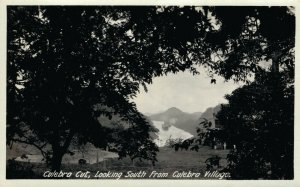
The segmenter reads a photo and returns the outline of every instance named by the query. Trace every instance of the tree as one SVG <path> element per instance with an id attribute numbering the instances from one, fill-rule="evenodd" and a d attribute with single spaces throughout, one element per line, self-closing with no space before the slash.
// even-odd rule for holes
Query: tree
<path id="1" fill-rule="evenodd" d="M 211 146 L 212 148 L 219 143 L 224 142 L 225 142 L 223 129 L 215 128 L 211 128 L 211 122 L 207 121 L 207 119 L 204 120 L 204 121 L 199 124 L 199 125 L 203 125 L 199 128 L 198 126 L 197 131 L 198 139 L 195 141 L 199 142 L 199 144 L 206 146 Z M 198 145 L 195 145 L 195 147 L 197 147 L 199 149 Z M 207 125 L 208 124 L 210 125 Z"/>
<path id="2" fill-rule="evenodd" d="M 8 45 L 7 100 L 7 143 L 19 142 L 33 145 L 41 151 L 45 158 L 50 159 L 52 170 L 60 170 L 62 158 L 68 151 L 74 136 L 82 137 L 84 142 L 90 142 L 99 147 L 105 147 L 109 143 L 118 141 L 110 136 L 113 130 L 104 126 L 96 119 L 103 114 L 110 118 L 117 113 L 130 127 L 138 124 L 141 129 L 150 130 L 148 121 L 137 110 L 135 105 L 130 99 L 136 96 L 141 84 L 146 90 L 146 83 L 151 83 L 153 77 L 160 76 L 169 72 L 176 72 L 188 69 L 193 72 L 198 73 L 190 61 L 185 61 L 187 40 L 195 44 L 191 50 L 198 50 L 203 46 L 191 41 L 198 38 L 197 31 L 205 24 L 195 27 L 196 23 L 202 21 L 203 15 L 191 8 L 170 7 L 163 11 L 158 7 L 68 7 L 64 6 L 48 7 L 36 6 L 18 7 L 8 7 Z M 144 138 L 146 142 L 132 145 L 127 149 L 140 150 L 141 146 L 147 146 L 141 150 L 150 149 L 156 151 L 155 147 L 149 141 L 146 130 L 138 136 Z M 183 34 L 183 28 L 188 28 L 196 35 L 192 37 L 183 37 L 178 41 L 176 37 Z M 175 30 L 174 25 L 168 22 L 173 17 L 181 19 L 174 19 L 178 26 Z M 185 22 L 189 15 L 200 18 Z M 152 154 L 146 157 L 153 159 L 156 155 Z M 122 151 L 122 155 L 129 152 Z M 185 11 L 181 15 L 181 9 Z M 134 145 L 138 146 L 133 149 Z"/>
<path id="3" fill-rule="evenodd" d="M 232 94 L 225 96 L 229 103 L 223 106 L 217 116 L 223 126 L 227 136 L 227 140 L 232 144 L 236 145 L 237 149 L 232 151 L 228 156 L 229 168 L 234 178 L 252 179 L 257 178 L 269 178 L 276 179 L 280 178 L 289 179 L 293 178 L 293 167 L 294 111 L 294 87 L 287 82 L 283 75 L 274 77 L 273 72 L 266 72 L 260 74 L 252 84 L 244 86 L 236 90 Z M 279 83 L 274 91 L 273 81 L 278 78 L 275 82 Z M 276 91 L 276 95 L 272 94 Z"/>
<path id="4" fill-rule="evenodd" d="M 135 159 L 143 160 L 150 160 L 153 166 L 154 165 L 157 160 L 156 157 L 156 153 L 158 149 L 157 145 L 153 142 L 151 137 L 148 132 L 152 132 L 155 130 L 146 129 L 148 128 L 143 128 L 139 125 L 135 125 L 131 127 L 117 131 L 118 137 L 116 141 L 117 146 L 116 146 L 115 150 L 119 153 L 119 159 L 122 159 L 124 157 L 129 156 L 133 164 Z M 150 128 L 152 128 L 151 125 Z"/>
<path id="5" fill-rule="evenodd" d="M 227 80 L 244 81 L 246 86 L 235 91 L 231 96 L 226 96 L 229 101 L 229 105 L 225 105 L 219 115 L 220 121 L 225 127 L 217 136 L 222 136 L 229 144 L 233 145 L 239 143 L 237 150 L 231 152 L 228 158 L 230 163 L 229 166 L 233 177 L 242 179 L 249 178 L 293 178 L 293 124 L 294 72 L 295 28 L 295 16 L 292 7 L 204 7 L 203 11 L 215 18 L 213 26 L 206 34 L 205 41 L 210 47 L 210 51 L 213 57 L 209 64 L 207 65 L 212 79 L 211 83 L 217 83 L 213 77 L 216 74 L 223 76 Z M 256 77 L 254 83 L 249 78 L 252 76 Z M 286 134 L 280 136 L 279 132 L 283 132 Z M 277 147 L 271 144 L 276 143 Z M 257 122 L 257 117 L 261 120 Z M 227 136 L 223 133 L 227 131 Z"/>
<path id="6" fill-rule="evenodd" d="M 289 77 L 293 77 L 294 70 L 294 66 L 295 30 L 295 16 L 293 11 L 293 7 L 242 7 L 238 8 L 234 7 L 210 7 L 212 14 L 216 16 L 216 22 L 220 24 L 220 29 L 214 32 L 209 32 L 206 41 L 212 44 L 215 56 L 216 73 L 222 76 L 227 80 L 232 79 L 236 81 L 246 81 L 249 83 L 248 77 L 260 72 L 261 69 L 265 69 L 271 62 L 272 72 L 278 72 L 281 67 L 286 73 L 287 71 Z"/>
<path id="7" fill-rule="evenodd" d="M 224 125 L 227 132 L 227 141 L 231 144 L 237 144 L 237 150 L 232 151 L 228 158 L 229 162 L 229 168 L 234 178 L 270 178 L 274 179 L 283 178 L 289 179 L 293 178 L 293 144 L 294 86 L 294 59 L 295 37 L 295 18 L 292 7 L 274 7 L 268 8 L 262 7 L 251 10 L 247 9 L 243 9 L 235 10 L 231 8 L 217 10 L 218 6 L 215 11 L 217 16 L 222 22 L 224 31 L 216 34 L 224 33 L 227 37 L 226 42 L 219 42 L 220 53 L 219 63 L 221 67 L 218 72 L 227 79 L 233 78 L 236 81 L 245 79 L 249 73 L 255 76 L 255 81 L 233 92 L 230 96 L 225 96 L 229 101 L 229 105 L 225 105 L 218 116 L 220 123 Z M 227 67 L 232 67 L 231 71 L 227 71 Z M 237 14 L 246 16 L 239 17 L 238 18 Z M 243 23 L 234 25 L 232 23 Z M 242 22 L 246 18 L 247 22 Z"/>

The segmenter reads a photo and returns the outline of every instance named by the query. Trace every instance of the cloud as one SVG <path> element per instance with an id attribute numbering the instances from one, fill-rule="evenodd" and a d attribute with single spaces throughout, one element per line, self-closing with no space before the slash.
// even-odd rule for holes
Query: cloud
<path id="1" fill-rule="evenodd" d="M 232 81 L 224 82 L 224 79 L 220 77 L 216 77 L 216 84 L 211 84 L 210 79 L 206 74 L 204 70 L 200 68 L 200 75 L 193 76 L 190 72 L 182 72 L 175 74 L 170 74 L 166 76 L 154 78 L 152 84 L 148 86 L 148 90 L 147 94 L 141 87 L 141 91 L 138 95 L 134 100 L 139 110 L 144 113 L 157 113 L 166 110 L 171 107 L 176 107 L 182 110 L 182 111 L 191 113 L 194 112 L 203 112 L 206 108 L 214 106 L 221 103 L 227 103 L 223 96 L 232 92 L 233 90 L 242 85 L 243 84 L 237 84 Z"/>

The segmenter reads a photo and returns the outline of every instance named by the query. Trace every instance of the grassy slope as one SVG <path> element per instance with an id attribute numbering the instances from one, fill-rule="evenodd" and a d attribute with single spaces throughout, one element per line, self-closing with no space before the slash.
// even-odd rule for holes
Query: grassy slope
<path id="1" fill-rule="evenodd" d="M 116 159 L 96 164 L 81 166 L 77 164 L 65 164 L 61 167 L 63 171 L 73 171 L 74 174 L 78 171 L 90 171 L 94 175 L 97 171 L 104 172 L 108 171 L 115 172 L 123 172 L 124 174 L 128 171 L 146 171 L 149 175 L 152 171 L 163 172 L 169 172 L 169 177 L 167 178 L 172 178 L 171 174 L 175 171 L 185 171 L 198 172 L 205 173 L 206 167 L 205 160 L 210 157 L 214 155 L 218 155 L 222 158 L 219 164 L 222 166 L 221 170 L 226 164 L 226 157 L 229 151 L 230 150 L 213 150 L 208 147 L 201 147 L 200 152 L 190 151 L 181 151 L 175 152 L 173 148 L 160 148 L 157 157 L 158 161 L 155 166 L 152 166 L 149 161 L 139 162 L 141 161 L 136 160 L 133 165 L 129 158 L 125 158 L 121 160 L 116 160 Z M 34 165 L 34 170 L 36 174 L 41 176 L 43 172 L 47 170 L 46 166 L 39 164 Z"/>

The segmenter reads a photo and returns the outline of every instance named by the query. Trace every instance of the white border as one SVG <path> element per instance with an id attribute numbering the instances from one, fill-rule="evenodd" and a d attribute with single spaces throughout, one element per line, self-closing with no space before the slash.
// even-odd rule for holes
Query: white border
<path id="1" fill-rule="evenodd" d="M 54 186 L 70 186 L 74 187 L 81 186 L 103 186 L 107 187 L 116 186 L 142 186 L 147 187 L 158 186 L 170 186 L 174 187 L 185 186 L 231 186 L 272 186 L 276 187 L 289 186 L 300 186 L 299 176 L 300 178 L 299 168 L 300 160 L 298 155 L 299 155 L 300 134 L 298 125 L 300 121 L 298 114 L 300 110 L 299 106 L 300 102 L 299 98 L 300 64 L 298 63 L 300 59 L 298 51 L 300 39 L 298 32 L 296 32 L 296 43 L 295 94 L 295 146 L 295 155 L 294 160 L 295 176 L 294 180 L 233 180 L 229 181 L 219 180 L 150 180 L 141 180 L 137 179 L 133 180 L 61 180 L 6 180 L 5 172 L 6 168 L 6 137 L 5 139 L 6 131 L 6 56 L 6 6 L 9 5 L 194 5 L 231 6 L 295 6 L 296 12 L 296 30 L 299 31 L 300 5 L 300 1 L 288 0 L 244 0 L 243 2 L 240 0 L 171 0 L 147 0 L 149 1 L 128 0 L 66 0 L 0 0 L 0 82 L 0 164 L 0 186 Z"/>

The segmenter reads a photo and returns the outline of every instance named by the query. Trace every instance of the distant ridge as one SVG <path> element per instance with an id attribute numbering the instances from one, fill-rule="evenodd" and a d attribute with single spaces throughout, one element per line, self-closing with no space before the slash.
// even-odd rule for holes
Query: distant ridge
<path id="1" fill-rule="evenodd" d="M 221 109 L 221 104 L 218 105 L 214 107 L 210 107 L 205 110 L 201 116 L 200 120 L 199 118 L 199 123 L 205 119 L 202 118 L 204 118 L 211 122 L 212 124 L 212 126 L 210 126 L 214 128 L 216 127 L 215 120 L 215 116 Z"/>
<path id="2" fill-rule="evenodd" d="M 198 123 L 199 122 L 197 122 L 201 115 L 201 112 L 192 113 L 192 114 L 184 112 L 179 109 L 175 107 L 172 107 L 167 110 L 161 113 L 156 114 L 149 116 L 150 119 L 154 121 L 162 121 L 166 123 L 167 124 L 172 125 L 183 130 L 188 132 L 193 135 L 196 135 L 196 127 Z"/>
<path id="3" fill-rule="evenodd" d="M 153 121 L 162 121 L 166 123 L 167 124 L 172 125 L 183 130 L 188 132 L 195 136 L 197 135 L 196 128 L 199 127 L 199 123 L 204 119 L 201 118 L 204 118 L 212 122 L 212 126 L 215 127 L 215 122 L 214 117 L 220 109 L 222 105 L 218 105 L 216 106 L 207 108 L 203 113 L 201 112 L 187 113 L 175 107 L 172 107 L 163 112 L 156 114 L 154 114 L 147 117 Z"/>

